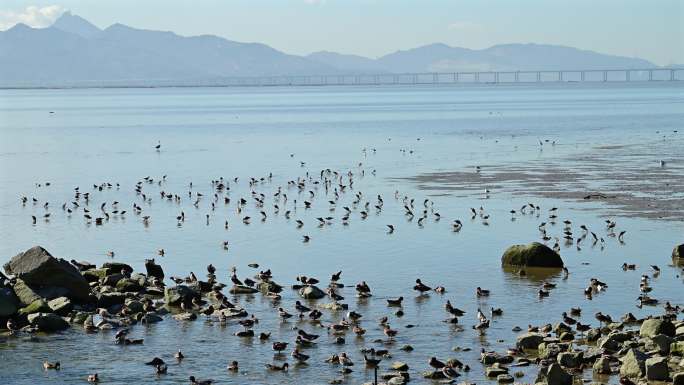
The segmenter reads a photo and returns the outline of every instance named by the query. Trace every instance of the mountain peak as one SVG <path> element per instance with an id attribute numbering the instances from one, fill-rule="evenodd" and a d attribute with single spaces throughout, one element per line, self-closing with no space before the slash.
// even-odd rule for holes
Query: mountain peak
<path id="1" fill-rule="evenodd" d="M 70 11 L 66 11 L 54 22 L 52 26 L 63 31 L 75 34 L 85 38 L 92 38 L 102 31 L 97 27 L 85 19 L 77 15 L 73 15 Z"/>

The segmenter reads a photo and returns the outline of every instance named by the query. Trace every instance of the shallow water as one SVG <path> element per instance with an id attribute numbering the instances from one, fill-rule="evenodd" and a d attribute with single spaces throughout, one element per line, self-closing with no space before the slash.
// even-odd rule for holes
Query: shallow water
<path id="1" fill-rule="evenodd" d="M 115 258 L 143 271 L 143 262 L 164 247 L 167 256 L 156 258 L 168 275 L 205 274 L 205 265 L 214 263 L 220 281 L 227 281 L 229 266 L 237 266 L 239 277 L 251 276 L 250 261 L 273 270 L 275 282 L 289 286 L 300 273 L 326 281 L 331 273 L 343 269 L 342 282 L 351 286 L 365 279 L 375 295 L 367 301 L 356 300 L 352 286 L 341 291 L 351 309 L 363 314 L 364 339 L 348 333 L 346 345 L 333 345 L 333 337 L 303 321 L 278 322 L 272 309 L 282 306 L 294 312 L 295 291 L 285 290 L 279 306 L 259 295 L 233 299 L 261 319 L 254 331 L 272 331 L 271 342 L 245 341 L 231 335 L 242 327 L 197 321 L 184 323 L 171 319 L 149 327 L 134 326 L 132 338 L 145 337 L 144 346 L 117 346 L 112 343 L 113 333 L 86 335 L 76 327 L 60 335 L 39 336 L 37 341 L 0 337 L 0 383 L 77 383 L 96 370 L 106 384 L 185 383 L 189 374 L 223 383 L 324 383 L 338 376 L 338 368 L 322 362 L 330 354 L 346 351 L 357 364 L 345 383 L 354 384 L 372 380 L 372 372 L 364 370 L 359 349 L 385 336 L 375 320 L 386 314 L 400 335 L 389 347 L 394 358 L 382 362 L 383 369 L 396 359 L 410 364 L 413 383 L 430 383 L 420 378 L 430 356 L 456 357 L 473 368 L 463 379 L 484 382 L 483 367 L 478 363 L 480 347 L 501 352 L 516 342 L 512 327 L 560 321 L 560 313 L 575 305 L 583 308 L 582 322 L 596 324 L 592 314 L 600 310 L 616 318 L 629 311 L 638 316 L 663 313 L 662 307 L 636 309 L 640 275 L 655 263 L 664 270 L 653 282 L 653 297 L 682 305 L 681 269 L 668 266 L 673 245 L 684 242 L 684 218 L 666 221 L 622 215 L 599 202 L 562 201 L 541 194 L 527 196 L 493 189 L 487 198 L 480 190 L 428 189 L 405 178 L 431 172 L 474 171 L 475 165 L 500 166 L 591 157 L 596 146 L 646 145 L 659 150 L 629 162 L 647 173 L 659 167 L 657 154 L 667 154 L 667 167 L 682 169 L 684 98 L 681 84 L 653 84 L 428 87 L 214 88 L 66 90 L 0 90 L 0 255 L 3 262 L 32 245 L 41 244 L 54 255 L 100 263 L 108 260 L 106 251 L 115 250 Z M 508 245 L 539 240 L 538 223 L 546 221 L 550 207 L 559 207 L 559 223 L 548 228 L 551 235 L 561 236 L 563 219 L 572 219 L 576 235 L 582 223 L 607 240 L 605 246 L 563 247 L 561 254 L 571 273 L 566 281 L 559 275 L 547 278 L 558 285 L 549 298 L 538 299 L 539 280 L 507 274 L 500 267 L 500 256 Z M 272 340 L 294 342 L 294 326 L 322 335 L 317 347 L 304 351 L 312 356 L 308 366 L 295 367 L 288 373 L 267 373 L 262 366 L 273 361 Z M 310 172 L 315 178 L 323 167 L 355 174 L 354 190 L 343 194 L 332 213 L 323 187 L 308 186 L 300 195 L 286 183 Z M 60 205 L 71 201 L 76 186 L 91 193 L 91 210 L 116 199 L 128 213 L 99 226 L 86 224 L 80 212 L 67 216 Z M 272 172 L 273 178 L 253 188 L 266 196 L 268 218 L 263 222 L 251 201 L 243 214 L 253 217 L 251 225 L 244 225 L 235 211 L 235 200 L 249 197 L 248 177 L 265 177 Z M 431 215 L 421 227 L 404 216 L 403 202 L 394 199 L 394 192 L 414 198 L 417 212 L 427 197 L 443 218 L 437 222 Z M 240 177 L 231 187 L 231 204 L 211 210 L 211 179 Z M 157 378 L 144 362 L 157 355 L 169 361 L 180 346 L 187 357 L 180 365 L 170 365 L 169 374 Z M 503 307 L 483 338 L 472 330 L 477 308 Z M 342 206 L 350 206 L 356 192 L 364 192 L 362 202 L 371 201 L 370 215 L 364 221 L 356 208 L 347 226 L 341 225 Z M 446 299 L 468 312 L 458 328 L 444 323 Z M 418 276 L 429 285 L 444 285 L 448 292 L 419 297 L 410 289 Z M 592 276 L 608 283 L 609 289 L 588 302 L 581 293 Z M 158 179 L 167 174 L 164 184 L 143 185 L 152 202 L 144 204 L 132 189 L 145 175 Z M 617 221 L 617 231 L 627 230 L 624 245 L 605 233 L 605 215 Z M 396 318 L 383 299 L 403 295 L 405 316 Z M 291 200 L 275 215 L 271 197 L 281 185 Z M 531 201 L 542 207 L 540 215 L 510 215 L 509 211 Z M 187 198 L 188 183 L 205 195 L 196 209 Z M 181 205 L 159 200 L 160 189 L 183 196 Z M 61 372 L 43 372 L 41 362 L 46 359 L 62 361 Z M 469 208 L 482 206 L 491 220 L 470 219 Z M 130 209 L 135 201 L 151 219 L 148 227 Z M 493 291 L 491 297 L 478 301 L 473 292 L 478 285 Z M 105 182 L 120 183 L 120 189 L 93 190 L 91 186 Z M 240 374 L 227 373 L 225 365 L 233 359 L 240 361 Z M 47 200 L 51 219 L 32 224 L 31 215 L 43 216 Z M 312 210 L 301 207 L 311 188 L 316 194 Z M 335 216 L 333 224 L 318 228 L 316 216 Z M 371 209 L 379 193 L 386 203 L 380 214 Z M 461 233 L 451 232 L 451 222 L 459 217 L 465 224 Z M 20 196 L 36 197 L 40 204 L 21 206 Z M 324 324 L 339 320 L 344 314 L 324 313 Z M 531 366 L 522 381 L 533 382 L 537 369 Z M 623 272 L 622 262 L 637 263 L 637 271 Z M 299 203 L 290 220 L 284 217 L 285 206 L 292 211 L 295 198 Z M 183 209 L 186 222 L 179 227 L 175 218 Z M 398 348 L 409 343 L 416 349 L 408 354 Z M 396 226 L 394 234 L 386 234 L 387 223 Z M 303 219 L 305 226 L 297 230 L 294 219 Z M 453 352 L 455 346 L 473 349 L 468 352 Z M 231 243 L 227 252 L 220 244 L 225 239 Z M 311 236 L 310 243 L 302 243 L 303 233 Z M 162 151 L 153 150 L 159 140 Z M 617 152 L 625 160 L 630 153 Z"/>

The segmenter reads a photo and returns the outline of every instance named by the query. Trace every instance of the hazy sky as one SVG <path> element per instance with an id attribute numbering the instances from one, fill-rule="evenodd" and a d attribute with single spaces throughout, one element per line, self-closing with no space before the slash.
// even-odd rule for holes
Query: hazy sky
<path id="1" fill-rule="evenodd" d="M 661 65 L 684 62 L 684 0 L 369 0 L 63 0 L 41 1 L 1 0 L 0 5 L 0 29 L 5 29 L 20 21 L 33 26 L 46 26 L 66 8 L 103 28 L 117 22 L 140 28 L 174 31 L 182 35 L 213 34 L 242 42 L 261 42 L 288 53 L 301 54 L 325 50 L 376 57 L 399 50 L 437 42 L 478 49 L 501 43 L 543 43 L 564 45 L 618 55 L 642 57 Z"/>

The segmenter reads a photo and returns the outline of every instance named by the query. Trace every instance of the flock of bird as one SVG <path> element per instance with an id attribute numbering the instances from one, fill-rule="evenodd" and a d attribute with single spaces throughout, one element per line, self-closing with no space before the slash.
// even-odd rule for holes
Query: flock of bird
<path id="1" fill-rule="evenodd" d="M 102 191 L 122 189 L 119 183 L 94 183 L 90 192 L 75 186 L 71 201 L 62 203 L 60 211 L 67 217 L 82 216 L 85 223 L 106 226 L 113 218 L 133 215 L 145 226 L 168 219 L 153 217 L 147 209 L 155 199 L 173 204 L 178 210 L 174 220 L 179 228 L 186 225 L 186 210 L 207 210 L 203 226 L 219 221 L 229 233 L 235 222 L 249 225 L 255 222 L 265 222 L 274 216 L 282 216 L 298 229 L 322 228 L 337 223 L 347 226 L 357 219 L 362 221 L 372 215 L 380 216 L 386 209 L 385 198 L 380 194 L 367 194 L 357 189 L 356 182 L 367 174 L 376 175 L 376 170 L 366 170 L 361 162 L 354 169 L 343 171 L 324 169 L 314 174 L 307 171 L 284 184 L 273 187 L 273 174 L 246 179 L 248 192 L 238 197 L 233 196 L 242 182 L 239 178 L 218 178 L 210 182 L 211 192 L 199 192 L 191 182 L 185 192 L 167 190 L 167 175 L 160 178 L 144 177 L 133 186 L 134 201 L 124 205 L 118 201 L 102 202 L 96 197 Z M 591 229 L 582 224 L 577 231 L 572 220 L 564 219 L 560 236 L 550 235 L 548 228 L 560 221 L 556 207 L 545 210 L 533 202 L 509 211 L 512 222 L 521 216 L 544 217 L 538 227 L 540 240 L 545 243 L 553 242 L 553 249 L 560 253 L 562 244 L 567 247 L 574 245 L 579 252 L 586 239 L 594 246 L 606 247 L 606 238 L 614 238 L 623 245 L 626 231 L 618 229 L 616 221 L 608 219 L 604 229 Z M 277 293 L 266 293 L 266 297 L 274 301 L 275 315 L 283 322 L 296 318 L 335 336 L 334 342 L 343 346 L 347 332 L 363 339 L 368 327 L 366 318 L 358 309 L 349 311 L 339 322 L 326 322 L 323 311 L 297 300 L 290 309 L 281 304 L 282 296 Z M 392 197 L 407 223 L 415 223 L 419 228 L 443 219 L 432 200 L 415 198 L 395 191 Z M 277 360 L 287 359 L 283 355 L 288 351 L 294 365 L 305 365 L 311 356 L 304 351 L 318 343 L 319 335 L 297 327 L 293 341 L 274 341 L 271 346 Z M 220 290 L 228 285 L 218 283 L 215 267 L 211 264 L 207 268 L 209 283 L 214 287 L 212 295 L 220 299 L 220 305 L 209 305 L 202 300 L 182 304 L 183 310 L 203 314 L 207 317 L 216 317 L 216 310 L 237 307 Z M 471 369 L 455 358 L 445 362 L 431 356 L 426 364 L 452 380 Z M 492 318 L 504 316 L 504 309 L 491 307 L 487 309 L 478 308 L 472 329 L 481 335 L 487 332 Z M 237 337 L 270 340 L 271 332 L 255 333 L 254 328 L 260 320 L 253 314 L 238 321 L 240 329 L 233 334 Z M 363 366 L 376 369 L 383 360 L 392 354 L 389 349 L 364 348 L 361 352 Z M 580 323 L 582 308 L 576 307 L 562 313 L 559 319 L 582 334 L 591 329 L 590 323 Z M 342 352 L 326 358 L 325 362 L 335 364 L 342 375 L 351 373 L 355 364 L 352 354 Z M 391 348 L 400 330 L 392 326 L 388 315 L 377 320 L 377 326 L 387 339 L 379 341 Z M 43 207 L 42 220 L 47 223 L 53 218 L 52 203 L 23 195 L 20 200 L 23 206 Z M 345 299 L 339 292 L 341 275 L 340 271 L 331 275 L 325 293 L 335 306 Z M 460 324 L 466 313 L 447 300 L 443 306 L 448 324 Z M 489 226 L 492 214 L 481 206 L 471 208 L 467 214 L 473 226 L 477 219 L 483 226 Z M 447 293 L 445 286 L 430 286 L 418 278 L 412 288 L 421 296 Z M 639 305 L 657 305 L 659 300 L 650 297 L 649 275 L 641 277 Z M 589 298 L 607 289 L 608 285 L 593 277 L 583 293 Z M 359 301 L 369 299 L 373 293 L 368 283 L 363 281 L 353 286 Z M 403 296 L 385 299 L 386 307 L 399 309 L 394 313 L 399 318 L 403 313 Z M 250 278 L 239 279 L 234 266 L 231 270 L 230 280 L 233 285 L 255 286 L 257 282 Z M 318 279 L 307 276 L 298 276 L 294 288 L 303 288 L 321 283 Z M 114 336 L 117 344 L 138 344 L 143 340 L 127 339 L 128 329 L 122 329 Z M 155 368 L 155 374 L 167 374 L 168 366 L 160 357 L 146 363 Z M 544 281 L 538 292 L 539 298 L 548 297 L 556 284 Z M 460 218 L 450 220 L 450 231 L 460 232 L 468 223 Z M 265 363 L 268 371 L 287 371 L 291 363 Z M 175 284 L 198 282 L 198 278 L 192 272 L 186 277 L 171 277 Z M 478 287 L 472 291 L 479 302 L 490 296 L 490 290 Z M 598 312 L 594 318 L 602 325 L 613 321 L 609 315 Z M 273 278 L 270 269 L 258 273 L 255 278 L 268 282 Z M 550 325 L 536 326 L 528 325 L 528 331 L 550 332 Z M 238 372 L 240 368 L 238 361 L 232 359 L 227 367 L 227 371 Z M 680 308 L 667 302 L 664 307 L 667 313 L 680 312 Z M 192 385 L 208 385 L 213 381 L 190 378 Z M 400 230 L 396 224 L 386 224 L 386 233 L 392 234 Z M 60 363 L 44 362 L 45 369 L 60 369 Z M 223 249 L 230 249 L 230 239 L 217 242 Z M 328 215 L 309 214 L 322 206 Z M 301 235 L 304 243 L 313 241 L 311 233 Z M 32 223 L 38 226 L 41 215 L 32 214 Z M 100 382 L 97 373 L 88 376 L 88 381 Z M 186 358 L 180 350 L 174 356 L 179 362 Z M 221 312 L 216 322 L 230 322 Z M 634 270 L 636 266 L 624 263 L 623 270 Z M 156 253 L 163 257 L 167 252 L 161 247 Z M 146 303 L 147 310 L 154 310 L 155 303 Z M 113 259 L 116 251 L 110 250 L 105 253 Z M 569 271 L 564 267 L 564 279 L 568 279 Z M 661 270 L 653 266 L 654 276 Z M 520 354 L 512 347 L 508 353 Z M 410 350 L 412 346 L 406 345 L 402 349 Z M 37 186 L 51 186 L 46 182 Z M 629 313 L 625 317 L 635 317 Z"/>

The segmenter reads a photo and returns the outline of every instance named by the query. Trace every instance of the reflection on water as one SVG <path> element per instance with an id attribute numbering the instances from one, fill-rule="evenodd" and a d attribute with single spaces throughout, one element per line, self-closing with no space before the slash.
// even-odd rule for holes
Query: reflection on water
<path id="1" fill-rule="evenodd" d="M 283 323 L 275 315 L 279 306 L 292 310 L 298 294 L 286 288 L 279 304 L 258 295 L 228 297 L 261 319 L 254 332 L 271 331 L 270 342 L 233 337 L 241 326 L 230 323 L 224 326 L 201 317 L 192 323 L 167 318 L 163 323 L 133 327 L 131 338 L 145 338 L 144 346 L 113 345 L 113 331 L 87 335 L 77 327 L 58 335 L 0 339 L 0 379 L 4 383 L 77 383 L 96 370 L 107 384 L 185 383 L 189 375 L 230 383 L 323 383 L 340 376 L 338 368 L 322 362 L 329 354 L 347 352 L 356 363 L 345 383 L 354 384 L 372 380 L 372 371 L 362 367 L 362 347 L 388 348 L 393 356 L 380 365 L 384 371 L 392 361 L 406 361 L 417 384 L 430 356 L 459 359 L 473 368 L 463 380 L 485 382 L 479 349 L 503 351 L 516 342 L 512 327 L 559 322 L 561 312 L 581 306 L 583 323 L 595 323 L 592 315 L 599 310 L 617 317 L 631 311 L 638 317 L 662 312 L 662 308 L 636 307 L 640 276 L 657 263 L 663 272 L 652 280 L 653 296 L 681 305 L 681 271 L 669 265 L 673 245 L 683 242 L 684 224 L 610 215 L 626 233 L 624 245 L 606 233 L 603 203 L 567 201 L 543 196 L 522 196 L 493 190 L 487 195 L 479 190 L 426 191 L 404 178 L 427 172 L 474 171 L 476 165 L 505 165 L 536 160 L 557 160 L 584 154 L 596 143 L 623 145 L 646 142 L 669 149 L 682 143 L 681 135 L 654 142 L 654 132 L 678 130 L 684 117 L 682 90 L 675 85 L 565 85 L 536 87 L 398 87 L 285 89 L 165 89 L 0 91 L 0 253 L 3 261 L 36 243 L 45 246 L 53 255 L 101 263 L 108 260 L 105 251 L 114 250 L 118 259 L 143 272 L 143 262 L 164 247 L 167 255 L 157 258 L 168 276 L 202 272 L 212 262 L 220 281 L 228 281 L 230 266 L 236 266 L 241 279 L 256 273 L 246 265 L 253 262 L 272 269 L 275 281 L 287 287 L 302 273 L 326 282 L 331 273 L 343 270 L 341 294 L 351 310 L 362 313 L 363 338 L 348 333 L 342 346 L 326 330 L 295 318 Z M 561 254 L 570 273 L 526 271 L 525 278 L 500 268 L 500 256 L 509 245 L 539 240 L 538 224 L 547 219 L 550 207 L 558 207 L 559 223 L 546 225 L 550 236 L 563 237 L 563 219 L 572 219 L 576 232 L 582 223 L 605 238 L 605 245 L 562 245 Z M 94 183 L 120 183 L 120 187 L 93 192 L 93 205 L 116 200 L 129 209 L 138 199 L 132 186 L 147 175 L 157 180 L 167 174 L 166 182 L 143 187 L 153 200 L 143 206 L 151 220 L 147 227 L 131 212 L 99 226 L 87 225 L 80 215 L 64 216 L 60 204 L 71 201 L 76 186 L 87 192 Z M 221 177 L 240 180 L 231 186 L 230 198 L 250 197 L 252 189 L 266 196 L 268 220 L 242 224 L 241 216 L 260 218 L 259 209 L 250 204 L 239 217 L 233 204 L 211 211 L 208 197 L 196 209 L 187 199 L 179 204 L 158 199 L 161 190 L 187 196 L 190 181 L 194 191 L 212 197 L 211 180 Z M 354 190 L 341 195 L 332 212 L 323 187 L 311 187 L 316 197 L 310 211 L 300 205 L 309 193 L 287 188 L 287 182 L 327 168 L 356 174 Z M 304 351 L 312 357 L 308 365 L 293 366 L 288 373 L 266 372 L 263 365 L 274 361 L 271 341 L 293 341 L 297 327 L 321 336 L 317 345 Z M 352 206 L 357 191 L 371 203 L 379 193 L 386 204 L 363 220 L 356 209 L 346 226 L 340 222 L 344 206 Z M 442 219 L 431 216 L 420 225 L 405 215 L 403 195 L 414 198 L 417 213 L 423 211 L 422 201 L 429 197 Z M 478 308 L 486 311 L 494 307 L 504 311 L 482 336 L 472 330 Z M 280 186 L 290 194 L 291 220 L 274 212 L 272 197 Z M 50 202 L 51 219 L 32 225 L 30 217 L 46 212 L 41 205 L 21 207 L 21 195 Z M 582 293 L 592 276 L 607 282 L 610 288 L 587 301 Z M 171 363 L 168 374 L 158 378 L 144 363 L 156 355 Z M 412 288 L 417 277 L 432 287 L 444 285 L 445 294 L 416 295 Z M 443 306 L 447 299 L 468 313 L 455 324 L 449 324 Z M 385 315 L 399 332 L 394 342 L 388 343 L 377 320 Z M 375 294 L 369 299 L 356 299 L 353 284 L 366 280 Z M 509 211 L 531 201 L 542 208 L 540 212 L 512 217 Z M 43 372 L 41 362 L 46 359 L 62 361 L 62 371 Z M 401 318 L 384 300 L 405 296 Z M 340 321 L 347 313 L 324 311 L 323 324 Z M 544 281 L 557 285 L 547 298 L 536 294 Z M 248 177 L 265 177 L 272 172 L 273 178 L 250 188 Z M 470 208 L 482 208 L 490 219 L 470 218 Z M 241 362 L 238 374 L 224 370 L 232 359 Z M 558 142 L 540 152 L 538 140 L 547 138 Z M 334 216 L 332 224 L 318 227 L 316 217 Z M 492 291 L 489 297 L 475 298 L 477 285 Z M 522 381 L 532 382 L 537 368 L 529 367 Z M 181 364 L 172 359 L 179 347 L 187 357 Z M 622 271 L 622 262 L 637 263 L 637 271 Z M 461 232 L 451 231 L 455 218 L 464 223 Z M 183 209 L 187 220 L 179 227 L 175 218 Z M 675 166 L 683 164 L 681 157 L 668 160 Z M 294 220 L 303 219 L 305 227 L 297 229 Z M 413 345 L 413 352 L 399 350 L 405 344 Z M 231 243 L 227 252 L 220 246 L 225 239 Z M 387 234 L 387 223 L 396 226 L 393 234 Z M 642 159 L 644 166 L 659 159 Z M 153 151 L 159 140 L 163 151 Z M 295 213 L 292 200 L 300 201 Z M 312 239 L 302 244 L 304 233 Z"/>

